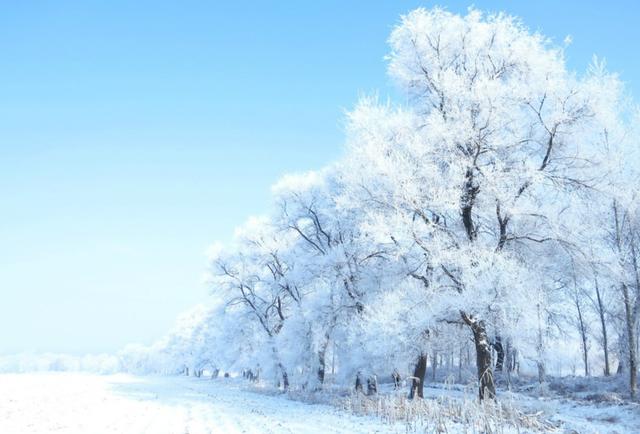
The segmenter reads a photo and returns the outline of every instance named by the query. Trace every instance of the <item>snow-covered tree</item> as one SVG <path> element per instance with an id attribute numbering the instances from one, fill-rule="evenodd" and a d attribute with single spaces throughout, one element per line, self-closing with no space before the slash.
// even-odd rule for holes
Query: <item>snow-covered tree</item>
<path id="1" fill-rule="evenodd" d="M 273 187 L 271 213 L 241 225 L 230 245 L 212 248 L 210 283 L 217 307 L 194 311 L 158 348 L 195 370 L 205 367 L 256 371 L 283 385 L 315 389 L 326 383 L 330 362 L 333 381 L 348 385 L 357 377 L 361 386 L 365 374 L 411 376 L 411 396 L 421 396 L 429 361 L 434 379 L 437 369 L 451 373 L 457 357 L 457 377 L 468 364 L 467 341 L 474 341 L 479 398 L 495 398 L 494 371 L 510 373 L 523 361 L 537 368 L 539 381 L 544 382 L 549 362 L 564 356 L 557 343 L 566 338 L 580 342 L 586 374 L 590 365 L 589 339 L 596 339 L 604 349 L 604 373 L 608 373 L 612 330 L 619 334 L 620 360 L 628 366 L 634 391 L 637 351 L 635 344 L 640 306 L 640 281 L 637 263 L 639 221 L 633 187 L 637 179 L 632 165 L 621 165 L 633 143 L 623 86 L 597 59 L 583 75 L 567 70 L 562 49 L 507 14 L 485 15 L 473 9 L 464 17 L 436 8 L 416 10 L 403 17 L 390 36 L 389 73 L 404 97 L 398 103 L 365 96 L 347 116 L 347 148 L 344 157 L 321 170 L 286 176 Z"/>
<path id="2" fill-rule="evenodd" d="M 464 322 L 475 338 L 480 396 L 495 396 L 491 343 L 504 334 L 520 334 L 530 329 L 524 322 L 537 317 L 536 309 L 544 309 L 549 300 L 546 291 L 553 288 L 563 270 L 558 263 L 567 260 L 573 234 L 579 229 L 579 217 L 571 204 L 580 200 L 581 190 L 597 188 L 606 175 L 606 165 L 601 164 L 607 147 L 607 131 L 618 110 L 618 101 L 609 89 L 615 88 L 615 76 L 578 77 L 566 69 L 561 50 L 539 35 L 529 32 L 518 20 L 504 14 L 485 16 L 473 9 L 464 18 L 436 8 L 432 10 L 419 9 L 405 16 L 391 35 L 390 74 L 407 96 L 407 105 L 397 106 L 366 98 L 350 115 L 349 170 L 353 183 L 361 188 L 354 199 L 368 219 L 381 226 L 413 269 L 407 276 L 424 281 L 424 303 L 429 305 L 428 315 L 435 321 Z"/>

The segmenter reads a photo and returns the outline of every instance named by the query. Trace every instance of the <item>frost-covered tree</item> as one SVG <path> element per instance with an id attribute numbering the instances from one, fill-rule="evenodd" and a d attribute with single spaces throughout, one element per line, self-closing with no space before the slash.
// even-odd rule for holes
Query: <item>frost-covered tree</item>
<path id="1" fill-rule="evenodd" d="M 403 17 L 390 36 L 389 73 L 405 97 L 398 103 L 364 97 L 347 118 L 347 152 L 343 158 L 322 170 L 286 176 L 272 188 L 272 212 L 241 225 L 230 245 L 212 248 L 210 283 L 217 307 L 196 310 L 153 350 L 194 369 L 251 370 L 284 386 L 318 389 L 330 378 L 343 385 L 377 383 L 375 376 L 409 377 L 410 397 L 421 397 L 428 369 L 432 377 L 455 374 L 460 381 L 469 363 L 467 342 L 473 341 L 479 398 L 495 398 L 494 370 L 509 376 L 521 362 L 536 367 L 542 383 L 550 365 L 564 354 L 557 342 L 570 339 L 581 345 L 586 374 L 590 368 L 589 338 L 597 336 L 604 352 L 604 372 L 608 373 L 611 329 L 619 336 L 619 360 L 628 367 L 633 394 L 637 359 L 636 339 L 640 306 L 638 216 L 633 191 L 637 178 L 632 165 L 621 167 L 632 144 L 622 84 L 597 61 L 581 76 L 566 69 L 562 49 L 506 14 L 486 15 L 474 10 L 462 17 L 437 8 L 419 9 Z M 135 350 L 131 364 L 144 359 L 149 352 Z"/>
<path id="2" fill-rule="evenodd" d="M 357 202 L 369 219 L 381 225 L 414 269 L 408 276 L 424 281 L 425 303 L 430 303 L 430 317 L 437 321 L 463 322 L 471 329 L 476 347 L 480 396 L 495 396 L 491 343 L 504 334 L 525 332 L 528 328 L 521 318 L 537 318 L 536 307 L 541 310 L 549 300 L 545 292 L 556 284 L 558 263 L 570 247 L 572 234 L 580 225 L 571 203 L 580 200 L 580 190 L 596 188 L 607 172 L 600 163 L 607 145 L 607 124 L 617 112 L 617 100 L 610 90 L 615 87 L 615 77 L 591 74 L 581 79 L 566 69 L 561 50 L 537 34 L 532 34 L 514 18 L 503 14 L 486 16 L 475 10 L 463 17 L 438 9 L 419 9 L 404 17 L 390 37 L 389 73 L 407 95 L 407 104 L 400 107 L 366 98 L 350 115 L 349 165 L 354 184 L 361 186 Z"/>
<path id="3" fill-rule="evenodd" d="M 279 356 L 280 349 L 275 339 L 282 329 L 292 304 L 296 303 L 300 296 L 296 286 L 287 280 L 289 266 L 282 261 L 279 251 L 286 242 L 281 235 L 276 233 L 270 221 L 265 218 L 253 218 L 237 231 L 235 246 L 229 251 L 220 250 L 211 256 L 212 274 L 211 283 L 216 295 L 225 301 L 229 310 L 236 310 L 243 318 L 238 325 L 242 327 L 253 326 L 260 330 L 261 342 L 255 347 L 259 352 L 266 350 L 272 357 L 266 356 L 281 375 L 283 388 L 289 388 L 289 375 Z M 265 357 L 264 353 L 258 358 Z"/>
<path id="4" fill-rule="evenodd" d="M 286 177 L 273 188 L 278 206 L 275 219 L 281 231 L 295 238 L 295 246 L 289 250 L 290 260 L 298 264 L 295 280 L 304 289 L 300 312 L 308 326 L 308 342 L 317 358 L 318 383 L 323 384 L 326 368 L 326 357 L 330 342 L 334 340 L 333 351 L 340 350 L 335 344 L 334 334 L 341 334 L 343 344 L 347 336 L 354 333 L 354 324 L 361 320 L 374 293 L 380 290 L 383 276 L 382 265 L 388 263 L 383 246 L 377 245 L 359 225 L 360 213 L 351 207 L 346 207 L 339 202 L 344 196 L 345 187 L 342 173 L 337 168 L 328 168 L 322 171 Z M 351 364 L 343 366 L 343 371 L 353 371 L 363 367 Z"/>
<path id="5" fill-rule="evenodd" d="M 616 283 L 619 291 L 622 309 L 622 327 L 620 334 L 621 361 L 625 362 L 629 377 L 630 396 L 635 397 L 637 385 L 638 355 L 637 341 L 638 337 L 638 325 L 640 310 L 640 216 L 638 212 L 636 191 L 631 191 L 625 202 L 614 201 L 611 207 L 612 229 L 612 244 L 616 257 L 616 268 L 618 279 Z"/>

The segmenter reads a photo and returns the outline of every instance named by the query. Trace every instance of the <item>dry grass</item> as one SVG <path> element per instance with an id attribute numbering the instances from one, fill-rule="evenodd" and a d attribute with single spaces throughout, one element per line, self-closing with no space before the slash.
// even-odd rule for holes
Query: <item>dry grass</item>
<path id="1" fill-rule="evenodd" d="M 386 424 L 404 427 L 405 433 L 446 433 L 485 434 L 538 433 L 556 433 L 562 431 L 559 427 L 543 417 L 543 412 L 527 413 L 518 408 L 507 396 L 496 401 L 486 400 L 482 402 L 478 401 L 476 385 L 471 384 L 463 388 L 450 384 L 445 384 L 442 394 L 421 399 L 409 400 L 404 392 L 389 392 L 371 396 L 360 393 L 355 393 L 352 389 L 338 388 L 322 391 L 289 390 L 286 394 L 287 398 L 312 404 L 328 404 L 356 415 L 380 418 Z M 270 395 L 283 393 L 271 388 L 254 387 L 250 389 Z"/>
<path id="2" fill-rule="evenodd" d="M 527 414 L 517 409 L 509 402 L 479 401 L 474 397 L 449 397 L 445 395 L 435 398 L 409 400 L 405 395 L 382 395 L 371 397 L 360 394 L 354 394 L 344 398 L 338 398 L 334 404 L 357 415 L 376 416 L 391 424 L 404 424 L 407 433 L 446 433 L 453 432 L 497 434 L 512 433 L 549 432 L 559 432 L 558 428 L 541 417 L 541 413 Z"/>

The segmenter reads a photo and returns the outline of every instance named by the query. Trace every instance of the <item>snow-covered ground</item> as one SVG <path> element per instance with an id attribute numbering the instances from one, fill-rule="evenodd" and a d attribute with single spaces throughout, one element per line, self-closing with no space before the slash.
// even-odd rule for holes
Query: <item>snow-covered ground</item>
<path id="1" fill-rule="evenodd" d="M 247 384 L 231 379 L 208 380 L 189 377 L 132 376 L 127 374 L 103 375 L 72 373 L 36 373 L 32 374 L 0 374 L 0 433 L 14 434 L 33 433 L 98 434 L 102 433 L 151 434 L 248 433 L 405 433 L 409 427 L 403 424 L 387 425 L 375 417 L 358 417 L 332 406 L 304 403 L 288 399 L 282 395 L 273 395 L 251 391 Z M 596 404 L 556 399 L 541 400 L 517 394 L 501 396 L 502 400 L 514 401 L 529 414 L 544 414 L 545 419 L 553 421 L 558 433 L 640 433 L 640 408 L 634 405 Z M 446 395 L 451 399 L 461 392 L 429 388 L 425 391 L 428 398 Z M 436 426 L 422 427 L 416 432 L 435 432 Z"/>
<path id="2" fill-rule="evenodd" d="M 235 382 L 222 379 L 215 381 L 183 377 L 139 377 L 121 374 L 105 376 L 73 373 L 38 373 L 34 374 L 0 374 L 0 434 L 42 434 L 46 433 L 83 434 L 120 433 L 126 434 L 275 433 L 337 433 L 404 432 L 398 428 L 386 426 L 376 419 L 353 416 L 329 406 L 304 404 L 281 397 L 254 393 L 243 389 Z"/>

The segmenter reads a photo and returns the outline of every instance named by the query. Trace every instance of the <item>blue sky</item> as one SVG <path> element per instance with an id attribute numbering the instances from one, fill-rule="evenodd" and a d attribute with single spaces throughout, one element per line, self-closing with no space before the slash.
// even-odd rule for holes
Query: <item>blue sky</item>
<path id="1" fill-rule="evenodd" d="M 130 342 L 149 343 L 166 332 L 179 312 L 208 297 L 203 281 L 205 248 L 215 240 L 229 240 L 235 226 L 249 215 L 266 211 L 270 186 L 283 173 L 318 168 L 341 153 L 343 112 L 353 106 L 359 95 L 377 91 L 383 96 L 394 92 L 385 74 L 386 38 L 399 16 L 415 7 L 438 4 L 463 13 L 471 3 L 455 1 L 328 1 L 304 2 L 287 0 L 276 2 L 162 2 L 32 1 L 0 3 L 0 290 L 3 296 L 0 305 L 0 353 L 27 351 L 91 352 L 113 351 Z M 561 43 L 568 34 L 574 39 L 566 54 L 571 69 L 584 70 L 594 53 L 606 57 L 611 70 L 618 71 L 636 97 L 640 89 L 640 57 L 636 56 L 640 32 L 640 9 L 635 2 L 475 1 L 476 8 L 505 11 L 521 16 L 530 28 L 537 29 Z"/>

